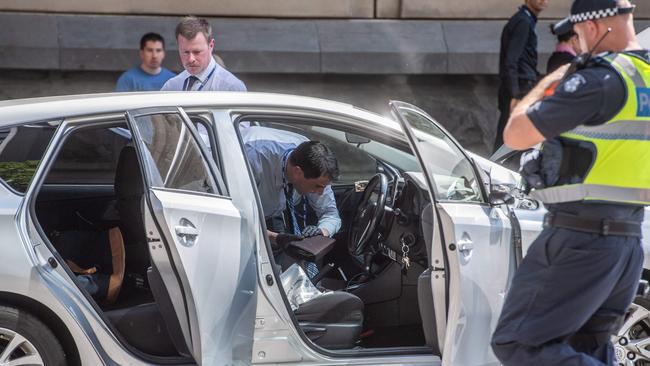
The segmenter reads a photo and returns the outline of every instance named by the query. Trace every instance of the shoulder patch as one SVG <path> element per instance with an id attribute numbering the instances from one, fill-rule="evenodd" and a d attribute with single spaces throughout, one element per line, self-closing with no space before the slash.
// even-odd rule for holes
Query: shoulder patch
<path id="1" fill-rule="evenodd" d="M 573 93 L 579 89 L 582 85 L 586 84 L 586 80 L 583 75 L 577 74 L 575 74 L 571 76 L 564 82 L 563 89 L 564 91 L 568 93 Z"/>

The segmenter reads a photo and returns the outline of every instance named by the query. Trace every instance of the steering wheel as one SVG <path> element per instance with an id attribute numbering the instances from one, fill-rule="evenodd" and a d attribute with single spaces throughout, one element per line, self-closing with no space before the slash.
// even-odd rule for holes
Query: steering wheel
<path id="1" fill-rule="evenodd" d="M 386 175 L 382 173 L 378 173 L 371 178 L 366 187 L 352 220 L 349 238 L 348 239 L 348 249 L 350 254 L 354 256 L 361 255 L 371 240 L 376 229 L 384 213 L 386 201 L 388 185 L 388 181 Z"/>

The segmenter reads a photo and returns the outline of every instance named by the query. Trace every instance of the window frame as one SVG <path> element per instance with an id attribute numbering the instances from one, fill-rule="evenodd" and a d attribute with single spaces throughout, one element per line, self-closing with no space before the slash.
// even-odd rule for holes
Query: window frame
<path id="1" fill-rule="evenodd" d="M 221 171 L 217 167 L 216 161 L 212 157 L 195 127 L 192 120 L 181 107 L 151 107 L 146 108 L 127 110 L 123 116 L 127 121 L 129 128 L 134 136 L 134 144 L 137 149 L 146 148 L 141 145 L 143 143 L 139 131 L 132 125 L 138 117 L 162 114 L 176 114 L 181 117 L 181 121 L 188 130 L 191 136 L 197 144 L 202 159 L 207 169 L 208 174 L 211 174 L 212 178 L 216 184 L 217 192 L 211 193 L 172 188 L 164 187 L 156 187 L 151 184 L 146 168 L 143 175 L 147 189 L 168 190 L 190 194 L 194 194 L 203 196 L 207 195 L 215 197 L 228 198 L 228 190 L 222 177 Z M 147 167 L 146 162 L 142 161 L 141 152 L 137 152 L 140 165 L 143 169 Z"/>
<path id="2" fill-rule="evenodd" d="M 54 129 L 53 133 L 43 151 L 43 155 L 40 157 L 39 162 L 36 166 L 33 174 L 29 182 L 25 188 L 24 192 L 19 191 L 6 182 L 4 178 L 0 176 L 0 183 L 10 192 L 18 196 L 26 196 L 31 186 L 34 182 L 34 178 L 37 173 L 41 168 L 43 164 L 43 160 L 47 153 L 52 147 L 52 142 L 56 136 L 59 129 L 63 124 L 64 120 L 60 118 L 58 119 L 44 120 L 40 120 L 20 123 L 7 125 L 2 127 L 2 129 L 10 129 L 16 127 L 20 127 L 37 124 L 48 124 L 53 125 Z"/>
<path id="3" fill-rule="evenodd" d="M 418 115 L 426 120 L 442 134 L 452 146 L 456 148 L 460 155 L 470 166 L 471 170 L 476 178 L 477 182 L 478 192 L 481 196 L 482 201 L 472 201 L 452 200 L 439 197 L 435 197 L 437 202 L 444 203 L 474 204 L 483 205 L 489 205 L 488 196 L 485 190 L 485 183 L 476 163 L 467 153 L 463 147 L 459 144 L 457 140 L 425 112 L 414 106 L 410 105 L 408 107 L 409 111 Z M 423 169 L 424 174 L 430 174 L 435 190 L 438 186 L 433 172 L 429 172 L 425 169 Z M 406 122 L 410 125 L 412 124 L 403 116 Z M 437 192 L 433 192 L 434 196 L 438 196 Z M 411 129 L 415 130 L 417 129 L 411 126 Z M 428 134 L 425 130 L 421 132 Z M 417 145 L 416 143 L 414 148 L 417 149 Z"/>

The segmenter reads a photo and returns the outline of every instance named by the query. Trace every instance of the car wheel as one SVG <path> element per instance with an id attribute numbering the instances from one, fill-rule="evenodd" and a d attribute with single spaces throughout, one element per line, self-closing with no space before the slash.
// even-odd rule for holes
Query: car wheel
<path id="1" fill-rule="evenodd" d="M 17 365 L 32 365 L 61 366 L 65 365 L 65 354 L 60 344 L 51 330 L 38 319 L 32 315 L 22 310 L 10 307 L 0 306 L 0 366 Z"/>
<path id="2" fill-rule="evenodd" d="M 650 300 L 638 297 L 630 307 L 625 319 L 624 323 L 617 333 L 612 338 L 615 350 L 616 361 L 618 365 L 631 366 L 650 366 Z"/>

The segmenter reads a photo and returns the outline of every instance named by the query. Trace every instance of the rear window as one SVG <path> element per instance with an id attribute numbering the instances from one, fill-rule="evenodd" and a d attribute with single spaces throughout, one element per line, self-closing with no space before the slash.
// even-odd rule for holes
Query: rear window
<path id="1" fill-rule="evenodd" d="M 131 135 L 125 124 L 115 127 L 88 127 L 75 130 L 65 141 L 45 181 L 46 184 L 113 184 L 118 160 L 120 153 L 125 146 L 131 142 Z"/>
<path id="2" fill-rule="evenodd" d="M 43 122 L 0 129 L 0 178 L 5 183 L 16 191 L 23 193 L 26 191 L 45 152 L 49 143 L 55 132 L 57 126 L 52 123 Z"/>

